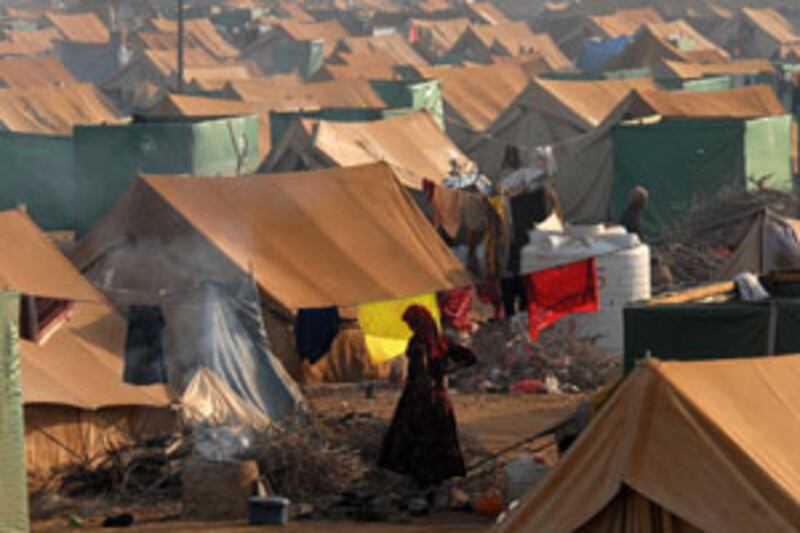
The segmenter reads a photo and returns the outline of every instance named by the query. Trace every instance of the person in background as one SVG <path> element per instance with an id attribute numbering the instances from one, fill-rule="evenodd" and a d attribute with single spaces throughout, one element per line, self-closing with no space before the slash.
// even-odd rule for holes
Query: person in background
<path id="1" fill-rule="evenodd" d="M 644 220 L 644 212 L 649 199 L 649 193 L 647 189 L 641 186 L 636 186 L 629 192 L 624 210 L 623 211 L 620 222 L 626 229 L 630 233 L 634 233 L 641 237 L 643 232 Z"/>
<path id="2" fill-rule="evenodd" d="M 466 472 L 458 437 L 456 420 L 452 404 L 447 393 L 447 375 L 453 362 L 465 366 L 474 363 L 475 357 L 469 350 L 449 344 L 439 332 L 435 319 L 425 307 L 413 305 L 404 312 L 403 319 L 414 333 L 406 350 L 408 369 L 406 383 L 388 431 L 384 438 L 377 466 L 412 477 L 421 489 L 430 488 L 450 478 L 464 476 Z"/>

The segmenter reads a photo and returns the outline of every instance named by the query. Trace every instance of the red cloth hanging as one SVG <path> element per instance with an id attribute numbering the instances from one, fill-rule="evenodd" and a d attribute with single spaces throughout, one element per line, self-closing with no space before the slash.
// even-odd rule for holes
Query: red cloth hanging
<path id="1" fill-rule="evenodd" d="M 443 326 L 451 328 L 457 331 L 470 332 L 472 328 L 470 317 L 470 312 L 472 308 L 473 287 L 466 287 L 444 291 L 437 293 L 437 298 L 441 314 L 441 319 Z"/>
<path id="2" fill-rule="evenodd" d="M 542 331 L 565 316 L 574 313 L 587 313 L 599 311 L 599 297 L 595 259 L 590 259 L 529 274 L 525 279 L 529 318 L 530 334 L 533 340 L 537 339 Z"/>

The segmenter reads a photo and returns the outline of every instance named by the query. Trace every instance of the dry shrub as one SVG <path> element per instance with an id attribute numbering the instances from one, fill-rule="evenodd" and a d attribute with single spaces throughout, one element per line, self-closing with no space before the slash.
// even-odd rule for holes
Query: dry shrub
<path id="1" fill-rule="evenodd" d="M 724 265 L 727 258 L 719 253 L 719 248 L 733 250 L 740 244 L 755 215 L 767 208 L 780 216 L 797 217 L 797 200 L 792 194 L 763 187 L 758 181 L 750 191 L 737 187 L 725 187 L 710 196 L 698 197 L 692 202 L 685 215 L 672 226 L 666 235 L 652 243 L 654 256 L 671 271 L 674 285 L 682 286 L 691 285 L 714 280 L 716 274 Z"/>
<path id="2" fill-rule="evenodd" d="M 259 463 L 262 474 L 266 476 L 275 493 L 295 501 L 316 502 L 347 491 L 365 475 L 367 467 L 357 450 L 332 438 L 333 434 L 322 419 L 310 415 L 305 417 L 295 419 L 276 429 L 258 435 L 255 440 L 254 457 Z"/>

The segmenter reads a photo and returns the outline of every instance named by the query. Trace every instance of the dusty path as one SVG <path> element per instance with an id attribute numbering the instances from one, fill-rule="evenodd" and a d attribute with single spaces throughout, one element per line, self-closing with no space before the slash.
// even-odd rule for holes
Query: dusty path
<path id="1" fill-rule="evenodd" d="M 453 394 L 452 397 L 463 439 L 469 441 L 470 448 L 490 452 L 495 452 L 530 435 L 567 415 L 582 400 L 580 396 Z M 332 533 L 364 532 L 389 533 L 421 533 L 438 532 L 467 533 L 488 531 L 493 521 L 473 515 L 445 513 L 401 524 L 316 521 L 297 521 L 277 530 L 295 533 L 317 532 Z M 367 401 L 363 391 L 355 388 L 342 388 L 311 396 L 314 407 L 328 413 L 342 416 L 352 413 L 366 413 L 383 420 L 389 420 L 399 395 L 398 391 L 377 391 L 373 399 Z M 178 532 L 183 531 L 211 531 L 236 532 L 265 531 L 263 527 L 250 527 L 241 523 L 195 523 L 178 521 L 175 512 L 171 520 L 162 513 L 151 518 L 136 513 L 138 524 L 128 531 Z M 66 524 L 64 517 L 33 524 L 33 531 L 64 531 Z M 84 525 L 83 530 L 98 529 L 100 519 L 89 519 Z"/>

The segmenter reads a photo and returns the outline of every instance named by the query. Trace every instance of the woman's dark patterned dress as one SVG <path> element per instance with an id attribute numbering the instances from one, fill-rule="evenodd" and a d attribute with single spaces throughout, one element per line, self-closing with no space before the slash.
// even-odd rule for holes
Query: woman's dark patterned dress
<path id="1" fill-rule="evenodd" d="M 454 410 L 448 396 L 445 379 L 449 357 L 464 356 L 455 350 L 448 350 L 446 355 L 437 359 L 432 359 L 426 343 L 416 335 L 410 340 L 406 355 L 408 362 L 408 376 L 403 392 L 395 411 L 391 425 L 384 439 L 379 460 L 379 466 L 413 478 L 422 487 L 435 485 L 449 478 L 465 476 L 465 467 L 459 444 Z"/>

